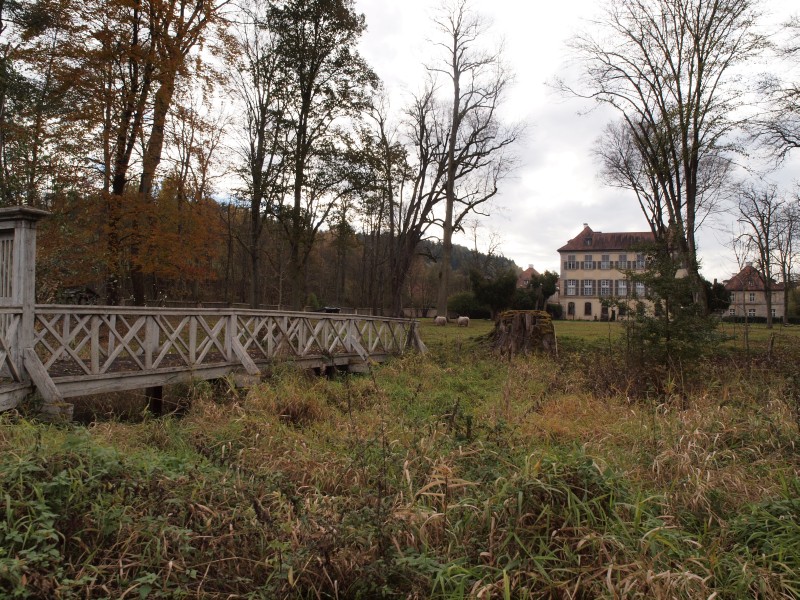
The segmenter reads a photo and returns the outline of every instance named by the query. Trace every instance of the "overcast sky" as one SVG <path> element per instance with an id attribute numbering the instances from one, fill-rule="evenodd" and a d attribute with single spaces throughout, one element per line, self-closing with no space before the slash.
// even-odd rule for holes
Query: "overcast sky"
<path id="1" fill-rule="evenodd" d="M 606 123 L 616 116 L 608 109 L 594 109 L 592 102 L 564 98 L 547 85 L 568 66 L 568 54 L 565 42 L 569 37 L 588 26 L 586 19 L 597 12 L 599 0 L 564 0 L 560 2 L 513 0 L 472 0 L 472 7 L 492 21 L 491 33 L 504 40 L 505 57 L 515 74 L 515 83 L 506 103 L 507 118 L 528 123 L 527 135 L 519 147 L 520 167 L 513 178 L 504 182 L 488 218 L 481 218 L 485 241 L 489 230 L 498 233 L 502 241 L 500 252 L 524 268 L 531 264 L 538 270 L 559 270 L 557 249 L 578 233 L 586 222 L 596 231 L 645 231 L 648 226 L 632 193 L 606 187 L 597 178 L 598 168 L 591 155 L 591 148 Z M 356 0 L 357 9 L 365 14 L 368 28 L 361 45 L 362 53 L 385 83 L 393 108 L 400 109 L 411 92 L 419 90 L 426 74 L 422 66 L 433 59 L 431 17 L 437 4 L 434 0 Z M 738 265 L 730 249 L 730 217 L 703 229 L 699 240 L 703 274 L 709 279 L 729 277 Z M 764 9 L 777 16 L 799 10 L 795 0 L 763 0 Z M 776 177 L 787 185 L 800 179 L 800 150 Z M 464 238 L 455 242 L 470 245 Z"/>

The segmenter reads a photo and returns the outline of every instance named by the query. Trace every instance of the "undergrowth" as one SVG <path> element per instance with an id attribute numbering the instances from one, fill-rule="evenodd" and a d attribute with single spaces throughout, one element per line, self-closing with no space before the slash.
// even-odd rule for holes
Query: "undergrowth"
<path id="1" fill-rule="evenodd" d="M 410 355 L 373 368 L 372 375 L 321 379 L 286 370 L 246 393 L 202 383 L 187 391 L 192 400 L 183 418 L 96 421 L 87 426 L 52 426 L 10 412 L 0 416 L 0 590 L 5 598 L 585 598 L 608 597 L 673 598 L 786 598 L 800 595 L 800 515 L 795 384 L 788 356 L 784 364 L 746 363 L 722 354 L 691 365 L 681 377 L 641 387 L 612 352 L 587 351 L 567 344 L 559 359 L 534 356 L 499 362 L 465 332 L 448 331 L 427 356 Z"/>

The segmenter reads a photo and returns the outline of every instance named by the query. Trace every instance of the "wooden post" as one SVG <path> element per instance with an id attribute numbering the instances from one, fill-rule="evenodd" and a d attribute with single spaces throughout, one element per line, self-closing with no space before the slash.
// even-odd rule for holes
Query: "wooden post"
<path id="1" fill-rule="evenodd" d="M 163 416 L 164 412 L 163 393 L 163 386 L 152 386 L 145 389 L 145 398 L 146 396 L 148 410 L 155 416 Z"/>
<path id="2" fill-rule="evenodd" d="M 26 206 L 0 208 L 0 306 L 13 311 L 3 321 L 0 334 L 9 350 L 8 360 L 19 383 L 32 383 L 40 392 L 45 402 L 43 412 L 51 419 L 71 418 L 72 406 L 64 402 L 37 356 L 34 349 L 35 329 L 35 282 L 36 226 L 38 221 L 50 213 L 46 211 Z M 17 320 L 16 329 L 9 326 L 12 320 Z M 25 388 L 17 392 L 28 393 Z"/>
<path id="3" fill-rule="evenodd" d="M 34 337 L 36 225 L 49 212 L 25 206 L 12 207 L 0 208 L 0 261 L 4 266 L 0 283 L 0 306 L 17 308 L 21 315 L 14 339 L 8 340 L 11 358 L 19 373 L 27 375 L 23 366 L 23 349 L 32 346 Z M 5 335 L 6 331 L 0 333 Z"/>

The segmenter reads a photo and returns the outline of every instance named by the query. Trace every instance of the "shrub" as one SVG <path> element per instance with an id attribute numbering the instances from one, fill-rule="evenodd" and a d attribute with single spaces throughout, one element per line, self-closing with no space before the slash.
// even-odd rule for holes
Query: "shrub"
<path id="1" fill-rule="evenodd" d="M 511 305 L 511 310 L 537 310 L 537 299 L 535 294 L 529 289 L 517 289 L 513 297 Z"/>
<path id="2" fill-rule="evenodd" d="M 487 319 L 491 317 L 489 308 L 479 302 L 475 297 L 474 293 L 470 292 L 463 292 L 451 296 L 448 300 L 448 312 L 463 316 L 467 316 L 473 319 Z"/>
<path id="3" fill-rule="evenodd" d="M 323 305 L 318 299 L 314 293 L 309 293 L 306 299 L 306 306 L 310 308 L 313 311 L 318 311 Z"/>
<path id="4" fill-rule="evenodd" d="M 557 303 L 548 303 L 546 306 L 546 311 L 550 314 L 553 319 L 563 319 L 563 306 Z"/>

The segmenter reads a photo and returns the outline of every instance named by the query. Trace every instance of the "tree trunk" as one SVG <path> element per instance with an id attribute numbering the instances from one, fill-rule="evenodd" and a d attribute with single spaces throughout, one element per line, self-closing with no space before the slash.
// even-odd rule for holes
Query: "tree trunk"
<path id="1" fill-rule="evenodd" d="M 261 294 L 261 285 L 260 236 L 261 230 L 260 199 L 251 202 L 250 227 L 250 244 L 249 253 L 251 272 L 251 294 L 250 303 L 252 308 L 257 309 L 261 303 L 262 299 Z"/>
<path id="2" fill-rule="evenodd" d="M 444 225 L 443 232 L 442 250 L 441 265 L 439 273 L 439 283 L 437 301 L 437 315 L 447 315 L 447 305 L 450 283 L 450 278 L 452 255 L 452 227 L 448 226 L 447 220 Z M 448 206 L 448 213 L 452 216 L 451 206 Z"/>
<path id="3" fill-rule="evenodd" d="M 447 315 L 447 299 L 449 291 L 452 251 L 453 218 L 455 198 L 456 157 L 455 157 L 459 131 L 461 127 L 461 96 L 460 87 L 461 65 L 460 47 L 461 41 L 457 32 L 453 31 L 452 65 L 453 96 L 452 115 L 447 150 L 447 175 L 445 185 L 445 218 L 443 224 L 442 253 L 442 262 L 439 277 L 439 285 L 437 305 L 437 315 Z"/>
<path id="4" fill-rule="evenodd" d="M 764 286 L 765 290 L 766 312 L 766 329 L 773 329 L 772 306 L 772 287 L 771 283 L 767 277 L 765 277 L 765 284 Z"/>
<path id="5" fill-rule="evenodd" d="M 557 344 L 554 327 L 550 315 L 544 311 L 506 311 L 497 316 L 494 330 L 490 335 L 491 344 L 494 351 L 502 356 L 510 359 L 520 353 L 526 355 L 534 351 L 543 351 L 554 355 L 557 354 Z"/>

